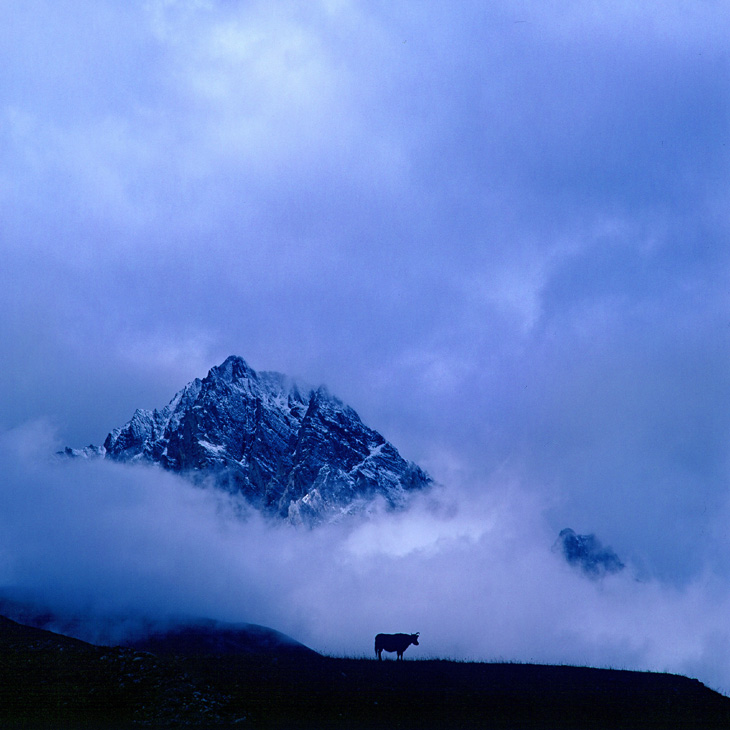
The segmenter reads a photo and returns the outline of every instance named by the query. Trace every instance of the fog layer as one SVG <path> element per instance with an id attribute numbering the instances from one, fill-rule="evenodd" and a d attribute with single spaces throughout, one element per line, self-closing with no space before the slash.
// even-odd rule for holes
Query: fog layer
<path id="1" fill-rule="evenodd" d="M 203 489 L 157 469 L 98 461 L 84 462 L 49 457 L 54 437 L 43 424 L 35 424 L 0 434 L 0 584 L 34 591 L 56 609 L 99 617 L 106 614 L 163 616 L 184 614 L 263 624 L 281 630 L 315 649 L 337 655 L 372 656 L 372 639 L 377 632 L 421 632 L 421 645 L 410 649 L 410 656 L 571 663 L 679 672 L 695 676 L 717 689 L 730 689 L 730 595 L 709 571 L 679 588 L 656 580 L 638 581 L 633 566 L 601 580 L 590 580 L 551 549 L 557 536 L 548 528 L 539 491 L 502 472 L 475 498 L 475 491 L 444 486 L 416 499 L 409 511 L 393 513 L 376 509 L 368 516 L 310 530 L 267 521 L 217 489 Z"/>

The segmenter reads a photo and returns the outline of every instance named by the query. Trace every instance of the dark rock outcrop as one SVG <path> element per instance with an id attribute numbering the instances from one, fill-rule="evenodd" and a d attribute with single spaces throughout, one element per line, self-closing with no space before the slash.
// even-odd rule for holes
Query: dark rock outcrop
<path id="1" fill-rule="evenodd" d="M 606 575 L 620 572 L 625 566 L 616 553 L 610 547 L 604 547 L 594 534 L 584 535 L 579 535 L 569 528 L 565 528 L 559 534 L 555 549 L 561 551 L 567 562 L 576 567 L 592 578 L 598 578 Z"/>

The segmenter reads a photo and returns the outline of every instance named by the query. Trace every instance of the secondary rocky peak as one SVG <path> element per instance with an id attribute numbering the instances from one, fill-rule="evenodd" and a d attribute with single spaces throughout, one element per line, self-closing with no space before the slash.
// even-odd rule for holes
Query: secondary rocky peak
<path id="1" fill-rule="evenodd" d="M 578 568 L 591 578 L 597 578 L 620 572 L 625 566 L 616 553 L 609 547 L 604 546 L 594 534 L 580 535 L 570 528 L 565 528 L 559 533 L 559 537 L 554 546 L 554 550 L 561 552 L 568 563 Z"/>

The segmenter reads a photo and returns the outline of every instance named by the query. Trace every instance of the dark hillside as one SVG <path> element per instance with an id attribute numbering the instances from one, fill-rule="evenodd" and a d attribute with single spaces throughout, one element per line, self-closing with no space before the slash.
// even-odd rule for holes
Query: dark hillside
<path id="1" fill-rule="evenodd" d="M 123 648 L 100 647 L 44 630 L 20 625 L 0 615 L 0 727 L 4 730 L 46 728 L 50 730 L 80 729 L 98 730 L 156 726 L 177 727 L 193 724 L 202 728 L 207 719 L 221 720 L 218 710 L 229 700 L 187 673 L 185 663 L 172 659 L 163 661 L 151 654 Z"/>
<path id="2" fill-rule="evenodd" d="M 328 658 L 307 651 L 228 654 L 158 655 L 126 649 L 98 647 L 42 630 L 25 627 L 0 617 L 0 728 L 55 728 L 128 730 L 137 727 L 168 728 L 190 727 L 207 728 L 357 729 L 454 730 L 470 728 L 601 729 L 730 728 L 730 700 L 692 679 L 664 674 L 535 665 L 467 663 L 434 660 L 405 662 Z"/>
<path id="3" fill-rule="evenodd" d="M 140 636 L 125 641 L 125 646 L 163 656 L 185 655 L 189 656 L 206 655 L 226 656 L 245 654 L 262 654 L 271 653 L 280 656 L 290 653 L 297 655 L 311 654 L 316 656 L 316 652 L 287 636 L 270 628 L 252 624 L 232 624 L 224 622 L 202 619 L 190 619 L 164 628 L 152 628 Z"/>
<path id="4" fill-rule="evenodd" d="M 233 709 L 247 715 L 254 726 L 276 728 L 402 728 L 406 729 L 513 728 L 730 728 L 730 699 L 708 689 L 698 681 L 676 675 L 540 665 L 470 663 L 434 660 L 405 662 L 325 658 L 271 659 L 251 665 L 251 659 L 244 657 L 221 664 L 216 658 L 198 660 L 195 672 L 233 698 Z"/>

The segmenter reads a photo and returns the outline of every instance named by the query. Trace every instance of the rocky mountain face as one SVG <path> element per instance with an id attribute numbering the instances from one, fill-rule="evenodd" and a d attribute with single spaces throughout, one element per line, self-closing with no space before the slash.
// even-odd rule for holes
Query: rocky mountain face
<path id="1" fill-rule="evenodd" d="M 212 476 L 220 487 L 243 494 L 255 507 L 299 523 L 316 523 L 358 509 L 379 495 L 392 509 L 403 505 L 408 494 L 431 485 L 431 478 L 416 465 L 402 458 L 396 448 L 375 431 L 364 425 L 355 411 L 328 393 L 325 388 L 307 389 L 279 373 L 254 371 L 241 357 L 232 356 L 202 379 L 195 379 L 175 395 L 168 405 L 158 411 L 137 410 L 127 424 L 109 433 L 102 447 L 65 451 L 70 456 L 100 456 L 117 461 L 155 463 L 168 470 L 199 478 Z"/>

